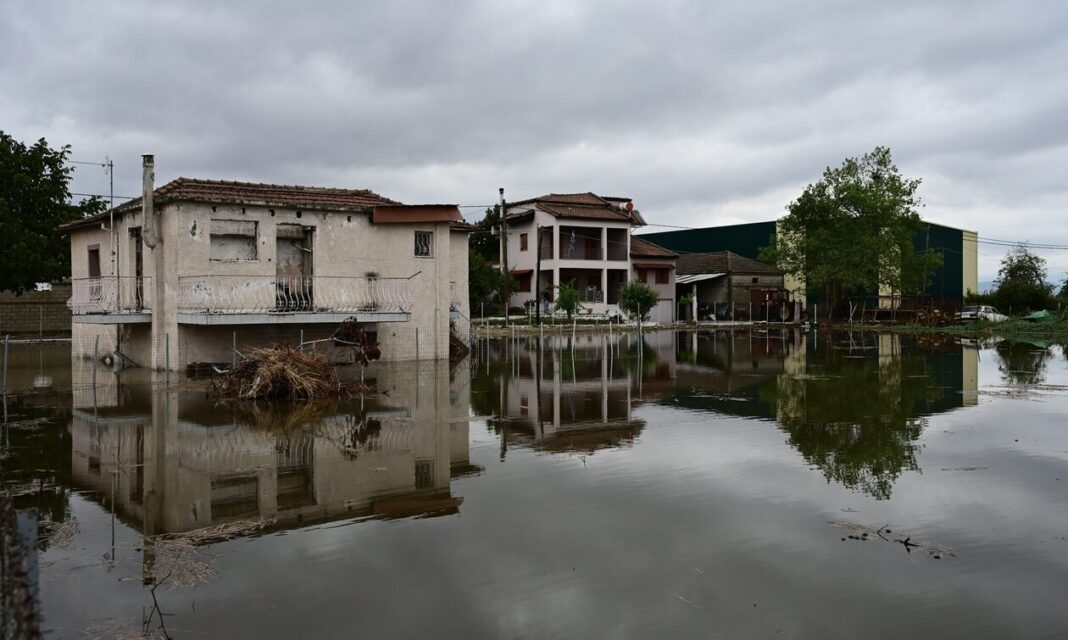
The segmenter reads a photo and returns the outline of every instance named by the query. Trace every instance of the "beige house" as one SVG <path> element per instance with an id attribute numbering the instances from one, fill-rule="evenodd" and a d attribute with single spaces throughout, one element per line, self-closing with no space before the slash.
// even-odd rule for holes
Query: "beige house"
<path id="1" fill-rule="evenodd" d="M 229 362 L 243 348 L 275 342 L 308 342 L 327 338 L 349 317 L 377 333 L 385 360 L 448 358 L 451 331 L 466 340 L 468 332 L 467 273 L 468 227 L 455 205 L 404 205 L 367 190 L 277 185 L 179 178 L 154 190 L 152 156 L 144 156 L 145 194 L 110 211 L 64 226 L 71 236 L 73 337 L 74 355 L 117 353 L 135 363 L 157 369 L 184 369 L 188 364 Z M 327 340 L 317 347 L 334 351 Z"/>
<path id="2" fill-rule="evenodd" d="M 545 307 L 555 298 L 556 286 L 562 283 L 569 284 L 578 290 L 583 307 L 594 314 L 619 315 L 619 293 L 627 282 L 637 279 L 646 282 L 660 294 L 660 301 L 650 317 L 653 322 L 669 323 L 674 320 L 674 263 L 676 254 L 633 236 L 632 231 L 646 224 L 629 198 L 602 197 L 592 193 L 572 194 L 552 194 L 508 204 L 506 208 L 508 228 L 507 239 L 507 268 L 518 280 L 518 291 L 511 296 L 510 306 L 532 306 L 538 299 Z"/>

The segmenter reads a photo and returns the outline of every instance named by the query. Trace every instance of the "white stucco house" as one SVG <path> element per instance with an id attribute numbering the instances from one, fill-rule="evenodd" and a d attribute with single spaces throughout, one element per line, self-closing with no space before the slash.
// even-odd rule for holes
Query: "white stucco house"
<path id="1" fill-rule="evenodd" d="M 155 189 L 153 156 L 144 156 L 144 194 L 107 212 L 63 226 L 71 239 L 73 336 L 74 355 L 116 352 L 142 366 L 180 370 L 193 363 L 229 362 L 237 349 L 283 341 L 293 343 L 298 335 L 307 341 L 328 337 L 346 319 L 353 318 L 376 333 L 386 360 L 448 358 L 451 331 L 468 336 L 467 258 L 469 229 L 455 205 L 405 205 L 367 190 L 278 185 L 179 178 Z"/>
<path id="2" fill-rule="evenodd" d="M 552 194 L 506 204 L 508 233 L 501 241 L 507 243 L 507 268 L 518 280 L 518 291 L 512 295 L 510 306 L 530 307 L 540 298 L 543 306 L 555 299 L 557 284 L 567 283 L 578 289 L 583 307 L 594 314 L 618 315 L 619 293 L 627 282 L 634 280 L 646 281 L 661 297 L 650 319 L 655 322 L 669 323 L 674 321 L 675 297 L 674 273 L 676 254 L 632 235 L 633 230 L 644 226 L 645 222 L 629 198 L 602 197 L 592 193 Z"/>

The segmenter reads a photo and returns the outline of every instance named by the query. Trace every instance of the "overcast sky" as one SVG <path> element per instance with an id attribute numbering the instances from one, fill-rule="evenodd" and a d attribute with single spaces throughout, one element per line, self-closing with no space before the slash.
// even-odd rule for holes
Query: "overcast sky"
<path id="1" fill-rule="evenodd" d="M 70 144 L 77 160 L 115 160 L 117 194 L 138 194 L 140 154 L 156 154 L 158 182 L 181 176 L 368 188 L 406 202 L 491 203 L 502 185 L 513 200 L 550 192 L 587 191 L 632 197 L 650 223 L 700 226 L 772 219 L 828 166 L 881 145 L 889 146 L 905 176 L 922 178 L 927 220 L 978 230 L 984 237 L 1068 244 L 1065 222 L 1068 164 L 1068 2 L 1014 2 L 703 1 L 613 2 L 243 2 L 39 2 L 0 0 L 0 129 L 26 142 L 44 136 L 52 145 Z M 97 168 L 79 168 L 74 191 L 107 193 L 107 179 Z M 993 278 L 1003 248 L 981 245 L 980 279 Z M 1052 278 L 1068 271 L 1068 251 L 1047 251 Z"/>

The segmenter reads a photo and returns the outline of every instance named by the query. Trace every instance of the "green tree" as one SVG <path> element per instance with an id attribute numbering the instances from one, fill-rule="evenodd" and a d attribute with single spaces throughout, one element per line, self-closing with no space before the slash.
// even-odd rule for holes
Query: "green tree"
<path id="1" fill-rule="evenodd" d="M 478 313 L 484 303 L 486 313 L 495 315 L 503 312 L 504 304 L 518 288 L 516 280 L 511 274 L 505 275 L 492 263 L 498 263 L 500 250 L 497 227 L 500 221 L 499 204 L 486 209 L 483 219 L 474 224 L 475 229 L 469 236 L 469 289 L 472 314 Z"/>
<path id="2" fill-rule="evenodd" d="M 1045 260 L 1031 251 L 1025 243 L 1012 248 L 1002 260 L 993 296 L 996 306 L 1004 313 L 1043 309 L 1054 306 L 1053 288 L 1047 281 L 1047 269 Z"/>
<path id="3" fill-rule="evenodd" d="M 917 211 L 923 205 L 916 193 L 921 181 L 904 178 L 892 160 L 889 148 L 878 147 L 859 158 L 847 158 L 839 168 L 826 168 L 820 180 L 806 187 L 800 197 L 787 207 L 788 213 L 780 222 L 776 239 L 772 245 L 761 250 L 760 259 L 807 283 L 810 290 L 816 292 L 830 315 L 838 302 L 851 293 L 874 293 L 884 287 L 902 294 L 919 293 L 930 281 L 941 260 L 940 255 L 915 251 L 913 243 L 923 224 Z"/>
<path id="4" fill-rule="evenodd" d="M 630 316 L 638 317 L 640 311 L 640 320 L 644 321 L 649 318 L 652 308 L 657 304 L 659 297 L 657 293 L 646 284 L 635 280 L 627 283 L 620 292 L 619 308 Z"/>
<path id="5" fill-rule="evenodd" d="M 557 291 L 556 301 L 554 305 L 555 309 L 564 311 L 569 319 L 576 313 L 579 305 L 579 293 L 576 288 L 567 283 L 562 283 L 556 287 Z"/>
<path id="6" fill-rule="evenodd" d="M 474 224 L 475 230 L 470 236 L 470 252 L 479 254 L 488 262 L 498 262 L 500 250 L 499 237 L 496 229 L 500 221 L 499 205 L 495 205 L 486 209 L 483 219 Z"/>
<path id="7" fill-rule="evenodd" d="M 67 163 L 70 146 L 52 149 L 43 138 L 28 147 L 0 130 L 0 239 L 0 290 L 22 291 L 33 288 L 36 282 L 56 280 L 70 275 L 70 245 L 58 226 L 104 210 L 104 202 L 94 198 L 73 205 L 70 201 L 69 183 L 74 169 Z"/>
<path id="8" fill-rule="evenodd" d="M 469 269 L 469 297 L 472 317 L 476 317 L 480 314 L 495 315 L 503 312 L 501 292 L 511 290 L 515 288 L 514 278 L 510 275 L 506 277 L 502 274 L 499 268 L 489 263 L 481 253 L 473 251 L 469 255 L 468 265 Z"/>

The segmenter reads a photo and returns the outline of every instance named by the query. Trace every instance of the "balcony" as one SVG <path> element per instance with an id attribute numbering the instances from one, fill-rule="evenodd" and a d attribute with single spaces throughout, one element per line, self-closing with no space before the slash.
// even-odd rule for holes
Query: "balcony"
<path id="1" fill-rule="evenodd" d="M 74 322 L 92 324 L 120 324 L 151 322 L 151 278 L 140 276 L 104 276 L 91 278 L 81 278 L 72 280 L 72 294 L 66 305 L 71 309 Z"/>
<path id="2" fill-rule="evenodd" d="M 409 320 L 413 304 L 408 278 L 305 276 L 277 277 L 259 276 L 190 276 L 179 278 L 177 303 L 179 323 L 206 325 L 249 324 L 338 323 L 354 316 L 360 322 L 396 322 Z"/>

